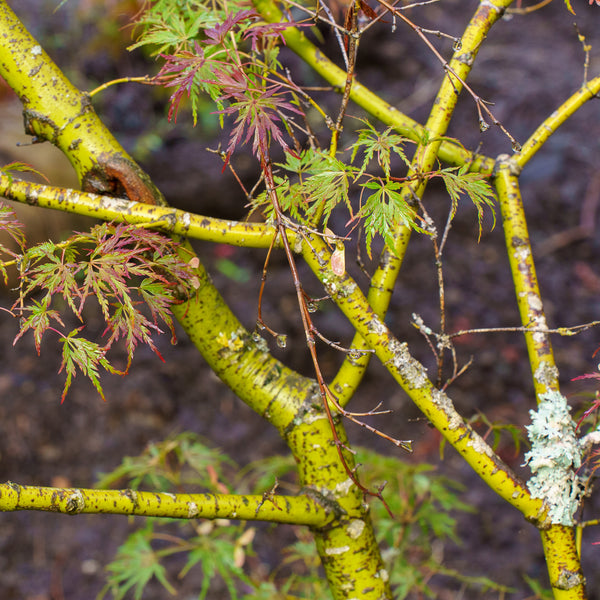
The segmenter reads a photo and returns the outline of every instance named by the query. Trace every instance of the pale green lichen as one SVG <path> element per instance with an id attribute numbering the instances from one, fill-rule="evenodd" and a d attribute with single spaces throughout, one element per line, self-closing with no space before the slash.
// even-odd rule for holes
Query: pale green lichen
<path id="1" fill-rule="evenodd" d="M 348 478 L 344 481 L 336 484 L 335 489 L 335 495 L 338 497 L 347 496 L 352 487 L 354 483 L 352 479 Z"/>
<path id="2" fill-rule="evenodd" d="M 443 411 L 448 420 L 448 427 L 451 431 L 457 429 L 465 425 L 465 421 L 456 410 L 450 397 L 440 390 L 434 389 L 431 393 L 431 400 L 435 406 Z"/>
<path id="3" fill-rule="evenodd" d="M 355 540 L 359 538 L 362 534 L 365 528 L 365 522 L 360 519 L 356 519 L 351 521 L 347 527 L 347 532 L 350 538 Z"/>
<path id="4" fill-rule="evenodd" d="M 419 389 L 425 387 L 428 383 L 427 372 L 424 366 L 420 364 L 417 360 L 412 357 L 405 342 L 401 343 L 397 340 L 392 338 L 388 344 L 388 350 L 393 354 L 392 363 L 404 380 L 407 385 L 412 389 Z"/>
<path id="5" fill-rule="evenodd" d="M 553 364 L 546 361 L 542 361 L 539 365 L 534 374 L 535 381 L 543 385 L 550 385 L 558 379 L 559 373 L 557 367 Z"/>
<path id="6" fill-rule="evenodd" d="M 348 545 L 344 546 L 333 548 L 326 548 L 325 550 L 325 554 L 329 556 L 344 554 L 350 550 L 350 548 Z"/>
<path id="7" fill-rule="evenodd" d="M 379 576 L 381 580 L 385 582 L 389 581 L 389 574 L 387 570 L 385 569 L 380 569 L 380 570 L 377 575 Z"/>
<path id="8" fill-rule="evenodd" d="M 524 457 L 533 474 L 527 485 L 533 497 L 543 499 L 548 509 L 548 515 L 552 523 L 569 526 L 573 526 L 573 516 L 578 507 L 581 493 L 581 484 L 575 472 L 581 464 L 581 449 L 575 434 L 575 425 L 569 414 L 570 409 L 564 396 L 558 392 L 554 391 L 541 395 L 537 411 L 529 411 L 533 422 L 526 427 L 531 445 L 531 449 Z"/>
<path id="9" fill-rule="evenodd" d="M 339 276 L 332 273 L 325 273 L 322 277 L 322 282 L 329 294 L 333 297 L 347 298 L 352 296 L 357 289 L 357 285 L 352 280 L 345 281 L 343 276 Z"/>

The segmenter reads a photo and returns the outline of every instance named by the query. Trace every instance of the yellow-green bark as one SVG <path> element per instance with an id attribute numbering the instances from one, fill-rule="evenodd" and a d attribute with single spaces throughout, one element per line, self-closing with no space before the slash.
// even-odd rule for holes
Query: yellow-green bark
<path id="1" fill-rule="evenodd" d="M 528 231 L 517 178 L 518 169 L 513 158 L 507 157 L 499 157 L 496 182 L 508 254 L 522 325 L 533 331 L 527 331 L 525 335 L 536 394 L 538 398 L 547 391 L 558 390 L 558 370 L 555 363 L 548 332 L 548 327 L 540 294 Z"/>
<path id="2" fill-rule="evenodd" d="M 335 515 L 308 496 L 291 496 L 275 495 L 267 497 L 260 495 L 195 494 L 146 492 L 132 489 L 110 490 L 25 486 L 8 482 L 0 485 L 0 512 L 23 510 L 36 510 L 74 515 L 81 514 L 103 514 L 190 519 L 233 519 L 324 527 L 329 522 L 334 520 Z"/>
<path id="3" fill-rule="evenodd" d="M 107 512 L 185 517 L 263 519 L 275 522 L 303 523 L 311 527 L 335 598 L 390 598 L 391 592 L 363 498 L 341 462 L 315 382 L 292 371 L 273 358 L 264 345 L 244 329 L 223 300 L 200 263 L 197 273 L 200 284 L 197 297 L 175 308 L 176 315 L 210 366 L 245 402 L 277 428 L 296 458 L 303 494 L 295 498 L 274 495 L 266 500 L 260 496 L 171 495 L 121 491 L 57 490 L 7 484 L 0 487 L 0 510 L 40 509 L 61 512 Z M 69 191 L 19 182 L 0 176 L 0 194 L 23 202 L 157 228 L 173 234 L 247 247 L 268 248 L 275 232 L 269 225 L 216 220 L 161 206 L 160 193 L 99 121 L 86 96 L 72 86 L 16 19 L 4 1 L 0 1 L 0 72 L 23 100 L 29 132 L 58 145 L 69 157 L 85 189 L 106 195 Z M 383 322 L 401 262 L 386 251 L 366 299 L 350 276 L 335 276 L 330 269 L 331 249 L 318 237 L 306 236 L 310 243 L 299 243 L 294 232 L 287 233 L 293 247 L 301 246 L 304 258 L 357 332 L 355 348 L 371 348 L 411 399 L 491 488 L 540 528 L 555 597 L 561 600 L 585 598 L 585 590 L 571 528 L 550 523 L 541 499 L 533 499 L 525 486 L 456 411 L 449 396 L 434 387 L 423 368 Z M 600 89 L 600 77 L 584 86 L 534 133 L 520 154 L 499 161 L 496 177 L 517 297 L 525 327 L 535 321 L 538 331 L 526 333 L 537 394 L 557 389 L 557 375 L 545 327 L 517 179 L 518 172 L 560 124 Z M 422 141 L 426 131 L 433 141 L 419 149 L 412 172 L 431 169 L 438 158 L 457 165 L 474 160 L 470 168 L 491 174 L 494 160 L 470 153 L 454 143 L 439 139 L 446 131 L 461 83 L 447 72 L 425 127 L 409 119 L 355 81 L 349 97 L 372 115 L 416 141 Z M 481 2 L 449 67 L 464 79 L 490 26 L 510 1 Z M 288 28 L 284 33 L 288 46 L 335 87 L 342 89 L 347 75 L 327 59 L 296 28 Z M 346 360 L 331 386 L 345 405 L 358 385 L 368 358 Z M 256 0 L 256 5 L 268 21 L 281 20 L 280 10 L 267 0 Z M 398 230 L 396 252 L 401 256 L 409 240 L 409 229 Z M 422 196 L 422 184 L 408 193 L 407 200 Z M 343 427 L 336 418 L 337 433 L 342 443 L 347 443 Z M 351 454 L 345 453 L 348 468 L 355 466 Z M 188 259 L 192 256 L 190 249 L 183 251 Z"/>
<path id="4" fill-rule="evenodd" d="M 505 156 L 498 158 L 495 183 L 500 204 L 508 256 L 522 324 L 527 330 L 525 336 L 536 396 L 538 402 L 549 392 L 559 392 L 558 370 L 556 366 L 549 335 L 547 322 L 539 289 L 524 209 L 521 197 L 518 179 L 521 169 L 516 157 Z M 585 583 L 577 550 L 576 533 L 573 527 L 560 524 L 553 524 L 540 530 L 550 579 L 555 599 L 585 599 Z"/>
<path id="5" fill-rule="evenodd" d="M 300 498 L 299 505 L 312 499 L 336 517 L 328 523 L 321 518 L 312 523 L 314 536 L 335 599 L 349 598 L 359 594 L 364 600 L 390 598 L 390 589 L 368 514 L 368 509 L 341 462 L 314 382 L 295 373 L 270 356 L 264 344 L 254 340 L 228 308 L 200 263 L 197 270 L 200 285 L 196 298 L 175 308 L 174 313 L 205 359 L 226 384 L 245 402 L 279 430 L 298 461 L 300 478 L 308 498 Z M 111 135 L 107 143 L 106 130 L 82 102 L 82 94 L 73 101 L 74 88 L 44 53 L 28 79 L 23 76 L 24 69 L 31 66 L 21 58 L 21 52 L 33 52 L 36 58 L 41 49 L 16 19 L 4 2 L 0 2 L 0 12 L 5 34 L 10 40 L 0 58 L 0 74 L 6 74 L 10 84 L 21 97 L 28 100 L 39 87 L 65 91 L 65 95 L 53 94 L 51 99 L 40 94 L 36 103 L 25 108 L 34 116 L 32 127 L 38 127 L 35 133 L 57 144 L 71 159 L 85 186 L 90 187 L 86 176 L 98 166 L 106 169 L 104 149 L 113 156 L 123 156 L 122 150 Z M 118 199 L 85 194 L 86 210 L 104 219 L 112 211 L 129 213 L 129 220 L 138 205 L 146 220 L 172 223 L 180 216 L 185 228 L 191 226 L 191 219 L 164 207 L 140 205 Z M 78 195 L 46 188 L 48 205 L 77 210 Z M 35 195 L 35 188 L 13 183 L 13 197 Z M 47 505 L 39 490 L 31 495 L 30 507 L 44 509 Z M 66 502 L 76 503 L 82 493 L 65 491 Z M 3 178 L 4 194 L 11 195 L 11 183 Z M 339 440 L 346 441 L 342 425 L 337 424 Z M 353 468 L 352 455 L 347 454 L 347 468 Z M 350 546 L 347 552 L 340 552 L 341 542 Z M 131 195 L 130 200 L 143 201 L 147 198 Z M 145 184 L 148 177 L 142 174 L 139 179 Z M 123 191 L 99 188 L 107 193 Z M 188 248 L 185 253 L 188 260 L 193 256 Z M 245 503 L 246 496 L 239 496 L 240 503 Z M 76 128 L 70 125 L 76 122 L 82 123 Z M 233 508 L 229 518 L 236 518 Z M 140 167 L 130 167 L 137 173 Z M 290 519 L 302 518 L 295 514 Z"/>
<path id="6" fill-rule="evenodd" d="M 401 134 L 414 141 L 421 141 L 425 133 L 424 127 L 386 102 L 356 80 L 354 80 L 350 96 L 351 100 L 381 122 L 392 127 Z M 305 35 L 297 28 L 289 27 L 282 32 L 286 45 L 296 53 L 306 64 L 310 66 L 329 83 L 340 91 L 344 89 L 346 78 L 346 72 L 337 66 L 307 39 Z M 452 164 L 461 165 L 470 162 L 472 169 L 484 173 L 491 173 L 493 166 L 493 160 L 481 155 L 474 155 L 459 145 L 446 141 L 441 144 L 439 155 L 441 159 Z M 269 22 L 280 22 L 285 20 L 282 13 L 272 0 L 253 0 L 253 4 L 264 19 Z"/>
<path id="7" fill-rule="evenodd" d="M 22 102 L 26 132 L 36 137 L 39 141 L 48 140 L 62 150 L 72 163 L 83 189 L 95 192 L 128 197 L 132 200 L 151 203 L 161 203 L 162 196 L 150 179 L 124 150 L 97 116 L 88 97 L 69 82 L 39 44 L 28 32 L 4 0 L 0 1 L 0 74 L 17 94 Z"/>

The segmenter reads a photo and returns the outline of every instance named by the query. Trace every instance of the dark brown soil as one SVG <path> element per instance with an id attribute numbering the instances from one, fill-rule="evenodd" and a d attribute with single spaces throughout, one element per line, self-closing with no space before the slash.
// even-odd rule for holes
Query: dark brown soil
<path id="1" fill-rule="evenodd" d="M 62 383 L 57 350 L 47 343 L 38 359 L 30 338 L 11 346 L 18 324 L 3 316 L 0 331 L 0 347 L 5 348 L 0 375 L 0 479 L 25 484 L 90 487 L 101 473 L 115 469 L 123 456 L 139 454 L 149 441 L 158 441 L 175 432 L 190 430 L 205 436 L 242 464 L 286 450 L 282 442 L 211 373 L 183 333 L 174 347 L 166 335 L 156 340 L 165 362 L 141 347 L 128 378 L 107 377 L 104 384 L 108 402 L 103 403 L 87 382 L 77 380 L 64 405 L 59 405 Z M 594 230 L 600 193 L 600 103 L 593 100 L 559 130 L 525 170 L 521 179 L 540 283 L 550 326 L 564 326 L 598 320 L 600 288 L 600 239 Z M 370 409 L 379 399 L 394 411 L 385 426 L 395 436 L 414 439 L 414 460 L 439 463 L 439 470 L 467 486 L 462 498 L 478 511 L 460 519 L 461 547 L 445 544 L 446 565 L 470 575 L 483 575 L 517 590 L 510 599 L 533 597 L 522 575 L 540 579 L 547 586 L 542 550 L 536 530 L 491 492 L 451 450 L 439 461 L 439 440 L 380 365 L 373 363 L 356 403 Z M 560 0 L 527 18 L 515 16 L 498 24 L 487 39 L 469 83 L 484 98 L 494 102 L 493 113 L 522 143 L 538 124 L 582 84 L 584 55 L 569 14 Z M 5 599 L 52 600 L 94 598 L 103 585 L 103 568 L 135 523 L 120 517 L 75 517 L 38 513 L 4 514 L 0 521 L 0 595 Z M 191 130 L 184 116 L 176 127 L 163 123 L 165 95 L 134 86 L 110 88 L 97 103 L 98 111 L 128 149 L 137 155 L 173 205 L 212 216 L 238 218 L 244 214 L 243 199 L 217 157 L 203 151 L 207 145 L 215 147 L 218 133 L 209 114 L 201 129 Z M 460 209 L 445 254 L 449 330 L 518 325 L 518 317 L 500 224 L 491 232 L 488 218 L 481 242 L 477 244 L 475 210 Z M 112 32 L 102 18 L 87 21 L 74 0 L 53 15 L 56 1 L 22 0 L 14 8 L 72 78 L 83 87 L 148 68 L 132 57 L 123 59 L 124 34 Z M 468 337 L 457 347 L 461 364 L 473 356 L 474 364 L 449 390 L 460 412 L 467 415 L 483 410 L 490 419 L 526 425 L 533 396 L 524 343 L 518 333 Z M 411 30 L 383 34 L 372 29 L 372 39 L 365 38 L 357 76 L 418 120 L 424 121 L 442 72 L 439 65 Z M 430 242 L 416 238 L 411 246 L 388 321 L 399 338 L 407 340 L 415 356 L 432 368 L 431 352 L 409 322 L 416 311 L 434 328 L 439 318 Z M 287 363 L 310 376 L 310 366 L 294 307 L 294 294 L 284 261 L 276 257 L 270 271 L 265 310 L 274 327 L 290 335 L 288 349 L 278 352 Z M 570 379 L 595 369 L 593 354 L 600 342 L 594 329 L 575 338 L 556 338 L 555 348 L 565 393 L 581 408 L 585 386 Z M 227 278 L 215 266 L 220 256 L 213 246 L 199 245 L 200 253 L 214 275 L 215 282 L 246 326 L 254 327 L 259 276 L 243 284 Z M 473 102 L 465 94 L 448 133 L 492 156 L 511 150 L 508 140 L 495 128 L 481 135 Z M 411 15 L 424 26 L 459 34 L 477 1 L 441 1 Z M 590 75 L 600 68 L 600 8 L 573 0 L 581 31 L 592 45 Z M 600 537 L 592 529 L 584 535 L 583 546 L 590 598 L 598 598 L 597 548 L 589 544 Z M 332 309 L 316 317 L 326 336 L 347 342 L 352 334 L 343 318 Z M 235 249 L 230 258 L 253 274 L 262 267 L 264 253 Z M 351 426 L 350 440 L 389 453 L 397 451 Z M 433 214 L 441 216 L 449 201 L 440 189 L 432 189 L 428 201 Z M 322 349 L 322 359 L 327 376 L 334 373 L 340 356 Z M 570 241 L 569 235 L 583 220 L 594 225 L 589 236 Z M 233 163 L 249 181 L 253 175 L 251 160 L 241 155 Z M 522 462 L 507 444 L 501 454 L 518 471 Z M 494 594 L 463 595 L 439 591 L 439 598 L 497 598 Z M 195 598 L 192 580 L 177 597 Z M 164 591 L 149 589 L 144 599 L 164 598 Z M 278 534 L 271 531 L 264 539 L 277 546 Z M 0 150 L 8 158 L 13 146 L 4 141 Z M 115 6 L 126 7 L 126 2 L 106 2 L 108 12 Z M 226 597 L 221 589 L 208 597 Z"/>

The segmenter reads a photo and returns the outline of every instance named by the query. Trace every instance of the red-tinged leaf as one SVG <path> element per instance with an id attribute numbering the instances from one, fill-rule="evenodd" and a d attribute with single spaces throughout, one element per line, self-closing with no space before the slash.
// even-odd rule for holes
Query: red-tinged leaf
<path id="1" fill-rule="evenodd" d="M 176 122 L 179 108 L 182 99 L 185 93 L 187 93 L 188 99 L 193 93 L 198 91 L 199 82 L 197 76 L 201 69 L 205 66 L 206 60 L 202 47 L 195 40 L 194 45 L 194 52 L 183 50 L 178 54 L 174 55 L 160 55 L 166 62 L 157 76 L 156 81 L 167 87 L 175 87 L 176 89 L 170 98 L 170 106 L 168 114 L 168 120 Z"/>
<path id="2" fill-rule="evenodd" d="M 600 379 L 600 373 L 591 373 L 587 374 L 584 374 L 576 377 L 572 379 L 572 381 L 584 379 Z"/>
<path id="3" fill-rule="evenodd" d="M 251 47 L 253 52 L 259 52 L 264 45 L 264 39 L 277 38 L 281 43 L 285 44 L 285 39 L 282 32 L 291 27 L 297 28 L 311 26 L 311 24 L 305 24 L 293 22 L 281 22 L 279 23 L 257 23 L 250 26 L 243 34 L 244 40 L 251 40 Z"/>
<path id="4" fill-rule="evenodd" d="M 25 245 L 24 227 L 23 224 L 19 221 L 13 209 L 7 205 L 0 201 L 0 231 L 4 231 L 17 243 L 22 253 Z M 17 256 L 17 254 L 0 244 L 0 251 L 15 257 Z"/>
<path id="5" fill-rule="evenodd" d="M 39 176 L 43 179 L 48 183 L 50 183 L 48 178 L 41 172 L 29 164 L 22 162 L 18 161 L 14 161 L 7 164 L 0 169 L 0 173 L 1 173 L 9 177 L 10 180 L 12 180 L 12 172 L 28 172 L 33 173 Z"/>
<path id="6" fill-rule="evenodd" d="M 13 309 L 22 315 L 21 328 L 15 342 L 31 328 L 39 354 L 42 336 L 49 328 L 59 334 L 63 344 L 63 357 L 61 369 L 66 374 L 63 401 L 77 372 L 83 373 L 103 397 L 99 376 L 100 367 L 109 372 L 125 374 L 113 367 L 105 356 L 115 342 L 124 340 L 127 352 L 127 371 L 138 343 L 146 344 L 164 361 L 152 338 L 153 334 L 162 332 L 158 325 L 159 320 L 166 324 L 174 337 L 173 321 L 170 308 L 185 288 L 191 294 L 195 283 L 193 267 L 178 257 L 173 241 L 160 233 L 125 224 L 116 225 L 104 223 L 95 227 L 88 233 L 78 233 L 60 244 L 47 242 L 28 250 L 20 263 L 23 274 L 20 296 Z M 63 295 L 73 312 L 79 316 L 88 297 L 95 296 L 102 310 L 109 339 L 102 345 L 77 337 L 78 329 L 66 336 L 51 327 L 52 320 L 64 327 L 58 312 L 49 309 L 54 293 Z M 47 293 L 41 301 L 30 300 L 27 296 L 41 288 Z M 150 318 L 143 313 L 144 306 L 150 312 Z"/>
<path id="7" fill-rule="evenodd" d="M 60 314 L 55 310 L 49 310 L 49 297 L 47 297 L 41 302 L 32 299 L 30 306 L 23 310 L 29 311 L 29 316 L 21 318 L 20 325 L 20 330 L 13 340 L 13 346 L 27 331 L 32 330 L 34 335 L 34 340 L 37 353 L 40 354 L 41 343 L 43 335 L 48 329 L 51 329 L 51 319 L 64 327 L 64 324 L 60 317 Z"/>
<path id="8" fill-rule="evenodd" d="M 103 400 L 106 400 L 99 378 L 98 368 L 101 366 L 109 372 L 114 373 L 115 371 L 105 357 L 106 352 L 106 348 L 84 338 L 76 337 L 82 328 L 73 330 L 66 336 L 62 336 L 63 352 L 61 366 L 59 372 L 65 371 L 66 375 L 65 383 L 61 399 L 62 404 L 71 385 L 73 377 L 75 377 L 78 369 L 90 380 Z"/>
<path id="9" fill-rule="evenodd" d="M 227 37 L 239 24 L 244 23 L 258 19 L 260 17 L 254 9 L 246 9 L 235 13 L 229 14 L 225 20 L 212 28 L 203 30 L 206 38 L 203 42 L 207 45 L 223 45 Z"/>
<path id="10" fill-rule="evenodd" d="M 289 147 L 283 136 L 282 130 L 279 124 L 281 120 L 279 114 L 285 112 L 291 112 L 301 115 L 302 112 L 285 99 L 284 94 L 288 92 L 279 84 L 270 84 L 256 77 L 248 77 L 245 73 L 237 72 L 225 76 L 221 82 L 224 94 L 220 99 L 230 101 L 230 106 L 218 112 L 222 114 L 237 114 L 236 125 L 231 134 L 227 152 L 228 158 L 238 145 L 247 143 L 252 138 L 252 151 L 258 158 L 267 157 L 271 140 L 275 141 L 285 150 L 290 151 Z"/>

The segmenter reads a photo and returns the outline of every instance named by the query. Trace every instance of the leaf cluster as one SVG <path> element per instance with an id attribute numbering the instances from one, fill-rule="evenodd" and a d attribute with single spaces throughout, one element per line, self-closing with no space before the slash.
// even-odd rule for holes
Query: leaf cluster
<path id="1" fill-rule="evenodd" d="M 487 179 L 465 169 L 441 169 L 433 173 L 414 173 L 407 178 L 393 176 L 394 162 L 398 160 L 407 169 L 411 163 L 406 150 L 410 141 L 390 129 L 380 132 L 365 119 L 346 160 L 313 144 L 303 152 L 294 135 L 294 115 L 304 118 L 301 101 L 317 105 L 292 82 L 277 60 L 282 29 L 300 24 L 292 22 L 265 24 L 253 10 L 235 2 L 207 3 L 191 1 L 178 3 L 156 2 L 147 9 L 138 25 L 139 41 L 131 47 L 147 46 L 165 62 L 155 82 L 173 89 L 168 118 L 176 118 L 183 97 L 189 97 L 195 124 L 201 94 L 207 94 L 213 101 L 220 116 L 231 116 L 234 120 L 225 154 L 227 163 L 235 150 L 249 142 L 263 169 L 270 168 L 271 145 L 276 142 L 284 151 L 286 158 L 273 178 L 281 208 L 295 222 L 306 226 L 326 228 L 333 209 L 340 204 L 346 205 L 349 215 L 348 226 L 353 228 L 359 225 L 364 229 L 367 252 L 371 254 L 372 240 L 379 235 L 393 252 L 395 234 L 400 225 L 421 231 L 419 212 L 412 186 L 435 176 L 442 177 L 451 197 L 453 217 L 461 196 L 466 195 L 476 205 L 480 228 L 484 207 L 493 205 L 494 195 Z M 260 207 L 269 217 L 274 215 L 269 190 L 252 199 L 253 208 Z M 295 149 L 291 149 L 287 139 L 294 139 Z M 351 199 L 358 197 L 358 205 L 353 207 Z"/>
<path id="2" fill-rule="evenodd" d="M 233 477 L 237 467 L 234 461 L 218 449 L 209 447 L 201 437 L 190 432 L 168 437 L 165 441 L 150 443 L 141 455 L 134 457 L 124 457 L 121 465 L 110 473 L 102 475 L 97 483 L 97 488 L 110 488 L 126 481 L 127 488 L 136 489 L 143 487 L 153 490 L 177 492 L 184 488 L 188 493 L 197 492 L 229 493 L 229 487 L 224 483 Z"/>
<path id="3" fill-rule="evenodd" d="M 196 125 L 201 94 L 206 94 L 215 102 L 219 115 L 232 115 L 235 122 L 227 149 L 228 158 L 238 146 L 252 140 L 252 151 L 258 156 L 266 156 L 271 142 L 276 140 L 286 151 L 289 147 L 284 137 L 283 114 L 303 114 L 294 99 L 294 93 L 301 93 L 286 77 L 278 74 L 277 47 L 281 40 L 281 32 L 296 23 L 269 24 L 262 22 L 257 13 L 240 2 L 215 3 L 190 1 L 180 3 L 156 2 L 145 11 L 138 23 L 139 39 L 130 49 L 147 46 L 165 62 L 154 82 L 174 90 L 170 99 L 169 119 L 176 119 L 180 104 L 185 96 L 190 100 L 193 118 Z"/>
<path id="4" fill-rule="evenodd" d="M 306 226 L 321 225 L 326 228 L 333 210 L 340 205 L 345 206 L 349 214 L 348 226 L 361 226 L 364 231 L 367 251 L 370 257 L 373 240 L 378 234 L 390 249 L 394 251 L 394 237 L 400 225 L 425 233 L 420 224 L 421 219 L 411 186 L 423 179 L 442 178 L 451 200 L 451 220 L 455 215 L 461 198 L 465 196 L 474 204 L 477 210 L 480 236 L 484 209 L 490 208 L 495 222 L 494 205 L 495 195 L 487 178 L 477 173 L 471 173 L 466 166 L 459 169 L 451 167 L 405 177 L 392 176 L 393 157 L 397 158 L 406 167 L 411 166 L 406 149 L 412 142 L 388 129 L 380 133 L 366 120 L 367 127 L 357 130 L 357 141 L 350 147 L 351 155 L 347 162 L 322 150 L 311 147 L 298 154 L 287 153 L 285 162 L 276 164 L 279 169 L 274 178 L 281 208 L 294 221 Z M 254 209 L 260 208 L 268 219 L 274 217 L 269 195 L 265 190 L 252 201 Z M 359 200 L 357 208 L 352 201 L 357 196 Z"/>
<path id="5" fill-rule="evenodd" d="M 123 598 L 130 589 L 134 589 L 134 598 L 142 598 L 146 586 L 154 577 L 169 593 L 175 593 L 175 589 L 168 579 L 165 562 L 171 555 L 185 555 L 185 563 L 178 575 L 183 579 L 194 567 L 202 570 L 202 584 L 198 599 L 206 598 L 214 578 L 219 577 L 225 584 L 232 599 L 238 598 L 240 584 L 247 588 L 255 585 L 242 569 L 247 556 L 251 555 L 255 529 L 243 523 L 233 525 L 227 520 L 197 522 L 191 521 L 177 521 L 177 528 L 158 519 L 148 519 L 144 528 L 131 534 L 107 568 L 108 578 L 103 594 L 110 591 L 117 600 Z M 140 487 L 155 491 L 228 493 L 237 466 L 228 456 L 217 449 L 211 448 L 197 435 L 188 432 L 167 438 L 164 442 L 149 444 L 141 456 L 125 457 L 121 465 L 111 473 L 103 475 L 97 486 L 102 488 L 124 482 L 128 487 L 136 489 Z"/>
<path id="6" fill-rule="evenodd" d="M 373 503 L 372 509 L 376 535 L 382 546 L 395 597 L 404 598 L 410 593 L 434 594 L 427 581 L 436 573 L 457 579 L 473 589 L 502 589 L 486 577 L 469 577 L 447 570 L 434 556 L 433 543 L 458 543 L 455 512 L 472 512 L 472 508 L 460 500 L 461 485 L 437 474 L 428 464 L 412 465 L 395 457 L 386 457 L 359 447 L 356 460 L 369 466 L 362 478 L 369 486 L 384 480 L 388 482 L 385 493 L 396 518 L 391 518 L 381 503 Z M 279 582 L 275 572 L 266 579 L 255 570 L 245 573 L 241 567 L 241 553 L 251 552 L 249 539 L 255 530 L 242 524 L 234 527 L 227 522 L 206 522 L 193 528 L 191 536 L 184 533 L 191 525 L 180 525 L 178 537 L 170 536 L 172 545 L 157 550 L 153 547 L 166 536 L 159 534 L 159 520 L 151 520 L 144 530 L 132 535 L 109 566 L 109 584 L 116 599 L 141 580 L 136 552 L 146 556 L 145 584 L 154 576 L 169 590 L 171 585 L 159 565 L 170 553 L 188 552 L 187 562 L 181 576 L 195 566 L 202 568 L 204 577 L 201 598 L 207 594 L 210 581 L 218 575 L 226 582 L 231 598 L 238 598 L 235 581 L 251 587 L 253 592 L 243 598 L 282 598 L 290 594 L 297 598 L 330 597 L 330 591 L 320 572 L 320 562 L 309 532 L 297 527 L 297 540 L 285 548 L 281 566 L 294 565 L 292 575 L 286 575 L 283 582 Z M 274 456 L 254 462 L 240 472 L 233 461 L 218 449 L 210 448 L 197 434 L 185 433 L 148 446 L 140 457 L 126 457 L 116 470 L 102 477 L 99 487 L 116 484 L 136 488 L 143 486 L 151 490 L 187 492 L 201 490 L 216 493 L 234 489 L 239 492 L 259 494 L 272 489 L 278 484 L 294 494 L 300 489 L 288 479 L 295 474 L 295 462 L 292 456 Z M 202 536 L 197 536 L 198 528 L 202 528 Z"/>
<path id="7" fill-rule="evenodd" d="M 65 372 L 65 381 L 62 401 L 78 371 L 90 380 L 100 395 L 104 398 L 99 376 L 99 368 L 111 373 L 127 373 L 138 343 L 146 344 L 160 357 L 152 335 L 162 332 L 159 325 L 164 323 L 174 337 L 173 320 L 170 307 L 189 295 L 197 281 L 190 266 L 178 257 L 173 240 L 159 233 L 131 225 L 102 223 L 85 233 L 77 233 L 61 243 L 50 241 L 23 250 L 16 258 L 19 269 L 18 298 L 12 308 L 13 314 L 20 317 L 20 328 L 14 343 L 29 331 L 33 333 L 36 349 L 40 354 L 43 335 L 50 330 L 58 334 L 62 348 L 62 362 L 60 370 Z M 68 308 L 83 324 L 83 311 L 90 298 L 96 299 L 105 323 L 104 340 L 101 344 L 80 335 L 84 327 L 79 327 L 67 332 L 60 311 Z M 120 339 L 124 342 L 127 358 L 125 369 L 118 370 L 107 357 L 107 353 Z M 21 241 L 16 233 L 12 237 Z"/>

